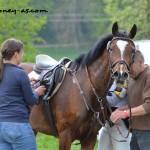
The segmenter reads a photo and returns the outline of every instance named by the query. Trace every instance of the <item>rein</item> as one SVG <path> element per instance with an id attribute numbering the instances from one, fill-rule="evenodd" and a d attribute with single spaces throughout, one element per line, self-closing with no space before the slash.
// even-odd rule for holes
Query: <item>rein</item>
<path id="1" fill-rule="evenodd" d="M 87 110 L 91 109 L 94 115 L 94 116 L 97 120 L 99 124 L 107 129 L 107 131 L 111 138 L 115 140 L 116 141 L 120 142 L 124 142 L 128 141 L 126 140 L 129 135 L 130 131 L 128 129 L 128 132 L 126 136 L 123 136 L 122 132 L 120 130 L 118 125 L 116 124 L 115 124 L 119 133 L 124 139 L 125 140 L 117 140 L 116 138 L 112 137 L 112 136 L 109 132 L 108 128 L 105 125 L 100 119 L 100 113 L 102 113 L 104 121 L 105 119 L 106 121 L 105 111 L 104 113 L 103 99 L 104 101 L 106 94 L 107 96 L 107 91 L 109 90 L 109 86 L 111 82 L 112 78 L 113 68 L 116 64 L 121 64 L 121 63 L 126 65 L 129 72 L 130 72 L 131 65 L 135 62 L 134 61 L 135 51 L 133 54 L 133 60 L 131 64 L 129 64 L 123 60 L 121 60 L 117 61 L 112 64 L 110 56 L 110 52 L 111 50 L 110 46 L 113 40 L 118 39 L 129 41 L 134 44 L 132 40 L 128 38 L 124 38 L 116 37 L 114 38 L 108 43 L 109 45 L 108 47 L 107 45 L 108 55 L 109 64 L 110 76 L 109 81 L 101 97 L 100 98 L 96 91 L 96 90 L 93 85 L 89 77 L 89 72 L 88 74 L 87 66 L 85 66 L 86 74 L 91 87 L 93 92 L 96 97 L 97 100 L 100 104 L 101 111 L 99 112 L 95 111 L 85 96 L 84 92 L 83 92 L 79 83 L 76 75 L 76 71 L 72 72 L 73 76 L 73 77 L 75 80 L 77 86 L 82 97 L 84 102 L 87 109 Z"/>
<path id="2" fill-rule="evenodd" d="M 111 82 L 112 77 L 112 73 L 109 79 L 109 81 L 105 90 L 102 96 L 100 98 L 98 95 L 92 83 L 91 82 L 90 77 L 89 79 L 89 74 L 86 66 L 86 73 L 89 81 L 92 88 L 93 92 L 95 95 L 97 99 L 100 104 L 104 120 L 106 119 L 106 117 L 104 111 L 104 107 L 102 102 L 104 98 L 107 94 L 107 90 L 109 90 L 109 86 Z M 122 132 L 120 130 L 118 125 L 117 124 L 113 124 L 116 125 L 117 129 L 119 133 L 122 137 L 123 138 L 125 139 L 123 140 L 118 140 L 111 135 L 108 128 L 107 128 L 105 124 L 103 124 L 101 120 L 100 121 L 99 116 L 100 112 L 96 112 L 97 114 L 95 115 L 94 113 L 94 116 L 97 120 L 99 124 L 106 128 L 108 133 L 112 139 L 118 142 L 124 142 L 128 141 L 126 140 L 129 135 L 130 131 L 128 129 L 128 132 L 126 136 L 123 136 Z M 109 66 L 110 70 L 112 70 L 110 58 L 110 56 L 108 52 L 109 58 Z M 108 104 L 108 108 L 111 113 L 112 113 L 111 109 Z"/>
<path id="3" fill-rule="evenodd" d="M 124 140 L 119 140 L 115 138 L 110 134 L 109 130 L 105 124 L 104 127 L 106 128 L 109 135 L 112 139 L 118 142 L 127 142 L 127 139 L 130 133 L 130 129 L 128 129 L 128 134 L 127 132 L 126 136 L 123 135 L 118 125 L 119 124 L 114 123 L 114 124 L 116 127 L 118 131 L 122 138 L 124 138 Z M 110 113 L 112 113 L 112 111 L 110 107 L 109 108 Z M 108 121 L 109 122 L 111 122 L 109 118 Z"/>
<path id="4" fill-rule="evenodd" d="M 104 107 L 102 102 L 107 93 L 108 88 L 109 90 L 109 85 L 111 82 L 112 77 L 109 78 L 109 81 L 105 90 L 102 96 L 100 98 L 98 95 L 95 89 L 90 80 L 87 68 L 86 66 L 86 73 L 89 81 L 92 88 L 92 90 L 97 99 L 97 100 L 100 104 L 101 110 L 100 112 L 95 111 L 86 98 L 84 92 L 82 91 L 76 75 L 76 71 L 72 72 L 74 78 L 78 88 L 83 99 L 86 107 L 88 111 L 90 107 L 90 109 L 91 109 L 94 115 L 94 116 L 99 124 L 107 129 L 107 132 L 112 139 L 118 142 L 124 142 L 128 141 L 126 139 L 129 135 L 130 131 L 129 133 L 129 129 L 127 135 L 128 136 L 123 136 L 122 132 L 120 130 L 118 125 L 116 124 L 115 124 L 119 133 L 124 139 L 125 140 L 119 140 L 113 137 L 109 131 L 109 130 L 105 124 L 103 123 L 102 122 L 99 117 L 100 113 L 104 114 L 103 115 L 103 119 L 106 120 L 105 112 L 104 111 Z M 110 107 L 108 107 L 110 112 L 112 112 Z M 74 144 L 77 145 L 81 143 L 79 143 Z M 87 137 L 85 139 L 87 138 L 89 134 L 87 134 Z M 108 121 L 111 121 L 108 119 L 107 117 Z"/>
<path id="5" fill-rule="evenodd" d="M 103 103 L 102 103 L 105 98 L 105 96 L 107 93 L 107 91 L 109 87 L 111 80 L 111 78 L 109 78 L 109 81 L 105 90 L 102 96 L 100 98 L 98 95 L 95 89 L 90 80 L 89 75 L 87 70 L 87 66 L 85 69 L 86 69 L 86 73 L 91 87 L 92 87 L 92 90 L 94 94 L 95 95 L 97 100 L 100 104 L 101 111 L 99 112 L 95 111 L 92 106 L 91 106 L 89 102 L 85 96 L 84 92 L 82 91 L 76 75 L 76 72 L 74 72 L 72 73 L 78 88 L 83 99 L 87 109 L 88 111 L 90 107 L 90 109 L 91 109 L 94 115 L 94 116 L 100 124 L 100 125 L 104 126 L 104 125 L 100 119 L 99 118 L 100 113 L 104 114 L 103 115 L 104 121 L 106 117 L 105 116 Z"/>
<path id="6" fill-rule="evenodd" d="M 109 81 L 106 87 L 106 88 L 103 93 L 101 97 L 99 97 L 92 83 L 91 82 L 90 77 L 89 79 L 89 74 L 86 66 L 85 70 L 86 68 L 86 72 L 88 79 L 89 82 L 93 92 L 97 99 L 97 100 L 100 104 L 100 108 L 101 108 L 104 120 L 106 119 L 105 113 L 104 110 L 103 101 L 105 98 L 107 94 L 108 89 L 109 91 L 109 86 L 111 82 L 112 77 L 109 78 Z M 97 116 L 95 115 L 96 118 L 98 122 L 102 125 L 105 125 L 100 123 L 101 122 L 99 118 L 99 116 L 100 112 L 97 112 Z"/>
<path id="7" fill-rule="evenodd" d="M 92 90 L 97 99 L 97 100 L 100 104 L 101 110 L 100 112 L 95 111 L 92 106 L 91 106 L 89 102 L 85 96 L 84 92 L 81 90 L 81 87 L 78 80 L 76 75 L 76 71 L 71 72 L 71 75 L 72 73 L 74 79 L 75 79 L 76 84 L 82 97 L 84 102 L 87 109 L 88 111 L 90 107 L 90 109 L 91 109 L 94 115 L 94 116 L 98 122 L 101 126 L 105 126 L 100 119 L 100 117 L 99 117 L 101 112 L 102 112 L 104 120 L 107 120 L 104 118 L 106 118 L 105 116 L 103 103 L 102 102 L 104 98 L 105 94 L 107 94 L 107 90 L 108 90 L 111 79 L 110 77 L 109 80 L 109 81 L 105 90 L 101 98 L 99 97 L 95 89 L 90 80 L 89 75 L 87 69 L 87 67 L 85 67 L 87 76 L 89 81 L 92 88 Z M 91 128 L 88 133 L 86 137 L 85 137 L 83 141 L 87 141 L 85 140 L 89 137 L 92 130 L 92 128 Z M 76 145 L 81 144 L 79 143 L 75 143 L 77 144 L 73 144 Z"/>

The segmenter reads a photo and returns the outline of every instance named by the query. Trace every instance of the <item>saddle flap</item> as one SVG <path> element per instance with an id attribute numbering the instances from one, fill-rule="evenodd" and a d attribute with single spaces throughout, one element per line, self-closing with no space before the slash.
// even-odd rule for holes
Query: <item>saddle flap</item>
<path id="1" fill-rule="evenodd" d="M 45 100 L 48 96 L 49 98 L 51 97 L 57 92 L 63 81 L 65 76 L 66 70 L 66 69 L 60 66 L 58 66 L 52 70 L 44 70 L 39 74 L 34 71 L 32 71 L 29 75 L 28 73 L 29 78 L 33 77 L 33 78 L 37 80 L 38 81 L 34 84 L 33 88 L 36 89 L 38 86 L 43 85 L 46 87 L 46 91 L 44 96 L 43 94 L 43 96 L 39 98 L 43 100 Z"/>

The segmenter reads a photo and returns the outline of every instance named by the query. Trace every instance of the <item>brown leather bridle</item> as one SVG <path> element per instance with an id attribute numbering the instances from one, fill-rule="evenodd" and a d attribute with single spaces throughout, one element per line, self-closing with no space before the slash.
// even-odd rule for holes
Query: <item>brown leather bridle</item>
<path id="1" fill-rule="evenodd" d="M 116 64 L 125 64 L 127 68 L 129 73 L 130 73 L 132 64 L 134 63 L 134 61 L 136 49 L 134 48 L 132 54 L 132 62 L 130 64 L 123 60 L 119 60 L 113 63 L 112 62 L 110 56 L 111 51 L 113 51 L 112 47 L 111 46 L 112 42 L 115 40 L 119 40 L 128 41 L 132 43 L 134 47 L 135 47 L 135 45 L 133 41 L 129 38 L 121 37 L 115 37 L 110 41 L 108 42 L 107 47 L 108 53 L 109 55 L 110 67 L 112 71 L 114 67 Z"/>

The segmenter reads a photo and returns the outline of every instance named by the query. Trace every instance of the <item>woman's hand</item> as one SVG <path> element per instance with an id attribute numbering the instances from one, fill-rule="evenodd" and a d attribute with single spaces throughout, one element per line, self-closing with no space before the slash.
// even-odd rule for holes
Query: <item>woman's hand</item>
<path id="1" fill-rule="evenodd" d="M 33 85 L 35 84 L 37 80 L 33 77 L 31 77 L 30 80 L 31 86 L 35 86 Z"/>
<path id="2" fill-rule="evenodd" d="M 42 85 L 35 89 L 35 93 L 36 91 L 38 95 L 41 96 L 45 94 L 46 88 L 46 87 Z"/>

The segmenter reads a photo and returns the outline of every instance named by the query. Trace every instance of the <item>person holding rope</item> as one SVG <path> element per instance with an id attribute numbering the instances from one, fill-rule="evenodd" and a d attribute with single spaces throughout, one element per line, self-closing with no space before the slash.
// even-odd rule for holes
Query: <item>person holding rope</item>
<path id="1" fill-rule="evenodd" d="M 28 106 L 31 106 L 37 104 L 39 99 L 39 96 L 42 96 L 45 92 L 46 88 L 44 86 L 40 86 L 33 91 L 31 87 L 30 81 L 28 76 L 24 70 L 18 66 L 22 60 L 24 51 L 23 47 L 23 43 L 19 40 L 13 39 L 8 39 L 2 43 L 0 51 L 1 52 L 0 69 L 0 150 L 33 150 L 37 150 L 36 142 L 35 138 L 34 133 L 30 125 L 29 120 L 30 111 Z"/>
<path id="2" fill-rule="evenodd" d="M 128 127 L 128 118 L 125 118 L 127 119 L 117 121 L 116 124 L 111 124 L 113 123 L 109 120 L 106 121 L 105 126 L 100 129 L 99 134 L 98 140 L 99 140 L 98 146 L 98 150 L 129 150 L 130 148 L 130 140 L 131 136 L 130 134 L 128 135 L 129 132 Z M 110 89 L 106 98 L 107 98 L 108 103 L 113 111 L 122 107 L 123 106 L 127 105 L 127 101 L 126 88 L 127 86 L 126 81 L 124 84 L 120 83 L 116 83 L 116 81 L 114 81 L 114 82 Z"/>
<path id="3" fill-rule="evenodd" d="M 149 65 L 144 64 L 144 57 L 142 53 L 138 50 L 136 50 L 134 61 L 134 62 L 131 67 L 130 78 L 128 85 L 128 93 L 129 105 L 123 108 L 125 109 L 121 110 L 118 110 L 114 111 L 111 115 L 111 119 L 114 123 L 119 119 L 127 118 L 129 116 L 131 117 L 130 126 L 132 133 L 132 135 L 130 145 L 130 149 L 133 150 L 150 150 L 150 69 Z"/>

